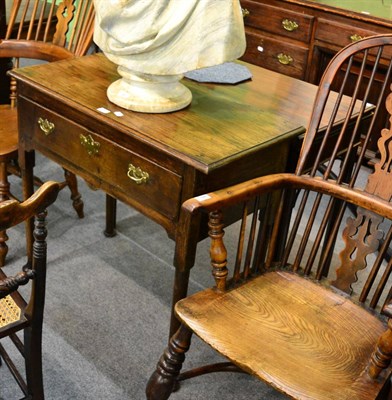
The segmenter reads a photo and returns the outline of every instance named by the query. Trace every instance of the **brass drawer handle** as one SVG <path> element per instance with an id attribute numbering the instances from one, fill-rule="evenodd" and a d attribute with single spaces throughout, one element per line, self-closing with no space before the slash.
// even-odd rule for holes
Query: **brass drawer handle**
<path id="1" fill-rule="evenodd" d="M 286 54 L 281 53 L 277 55 L 278 62 L 284 65 L 288 65 L 292 63 L 294 60 L 291 56 Z"/>
<path id="2" fill-rule="evenodd" d="M 284 19 L 283 21 L 282 19 L 282 27 L 287 31 L 291 32 L 296 30 L 299 28 L 299 24 L 296 22 L 288 19 Z"/>
<path id="3" fill-rule="evenodd" d="M 133 181 L 137 184 L 147 183 L 149 179 L 149 174 L 141 169 L 140 167 L 136 167 L 132 164 L 130 163 L 128 167 L 128 169 L 127 176 Z"/>
<path id="4" fill-rule="evenodd" d="M 350 35 L 350 37 L 349 37 L 351 41 L 352 42 L 356 42 L 363 39 L 363 37 L 357 34 L 352 34 L 354 35 Z"/>
<path id="5" fill-rule="evenodd" d="M 55 128 L 55 124 L 51 122 L 46 119 L 40 117 L 38 120 L 38 124 L 40 128 L 44 133 L 47 136 L 53 132 Z"/>
<path id="6" fill-rule="evenodd" d="M 249 10 L 248 10 L 245 8 L 241 8 L 243 18 L 245 18 L 250 14 Z"/>
<path id="7" fill-rule="evenodd" d="M 90 134 L 86 136 L 82 134 L 80 134 L 80 142 L 82 146 L 86 148 L 88 155 L 92 156 L 98 154 L 100 147 L 100 143 L 94 140 Z"/>

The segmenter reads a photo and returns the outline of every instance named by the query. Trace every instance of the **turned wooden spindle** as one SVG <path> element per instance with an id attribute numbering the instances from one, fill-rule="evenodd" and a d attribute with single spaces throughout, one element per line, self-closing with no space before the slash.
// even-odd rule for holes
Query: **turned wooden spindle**
<path id="1" fill-rule="evenodd" d="M 25 269 L 14 276 L 12 277 L 8 277 L 3 280 L 0 281 L 0 299 L 4 298 L 5 297 L 11 292 L 15 291 L 19 286 L 27 284 L 29 280 L 33 278 L 35 274 L 33 273 L 35 272 L 30 269 Z"/>
<path id="2" fill-rule="evenodd" d="M 388 328 L 380 337 L 377 343 L 376 348 L 374 352 L 371 357 L 369 368 L 369 374 L 374 380 L 378 377 L 382 370 L 386 369 L 390 364 L 392 357 L 392 319 L 389 319 L 388 324 Z"/>
<path id="3" fill-rule="evenodd" d="M 222 211 L 214 211 L 209 214 L 209 235 L 211 239 L 210 250 L 210 254 L 212 269 L 212 273 L 214 277 L 216 284 L 216 289 L 219 291 L 224 291 L 226 287 L 226 279 L 228 274 L 227 265 L 227 251 L 224 244 L 223 239 L 224 233 L 222 219 Z"/>

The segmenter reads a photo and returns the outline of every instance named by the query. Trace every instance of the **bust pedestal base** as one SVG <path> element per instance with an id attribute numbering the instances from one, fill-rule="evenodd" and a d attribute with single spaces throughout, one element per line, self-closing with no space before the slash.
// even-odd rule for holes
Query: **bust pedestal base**
<path id="1" fill-rule="evenodd" d="M 165 113 L 182 109 L 189 105 L 192 99 L 192 95 L 189 89 L 179 82 L 184 75 L 176 75 L 164 76 L 139 73 L 129 70 L 122 66 L 118 66 L 118 71 L 122 78 L 112 83 L 107 90 L 107 94 L 110 101 L 123 108 L 134 111 L 148 113 Z"/>

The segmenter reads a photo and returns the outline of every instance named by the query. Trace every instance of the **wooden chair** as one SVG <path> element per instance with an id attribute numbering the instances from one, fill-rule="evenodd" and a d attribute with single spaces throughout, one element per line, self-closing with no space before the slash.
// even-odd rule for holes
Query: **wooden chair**
<path id="1" fill-rule="evenodd" d="M 46 238 L 47 232 L 45 226 L 46 208 L 55 201 L 60 188 L 59 184 L 52 182 L 47 182 L 36 193 L 21 204 L 16 200 L 3 201 L 0 205 L 0 229 L 6 230 L 37 215 L 35 222 L 34 237 L 35 238 L 32 263 L 31 268 L 25 265 L 22 270 L 13 276 L 6 277 L 4 269 L 0 269 L 0 364 L 5 362 L 27 399 L 44 400 L 44 395 L 42 373 L 42 359 L 41 354 L 42 328 L 45 292 L 46 264 Z M 3 345 L 5 338 L 9 338 L 15 345 L 17 350 L 23 355 L 26 370 L 24 377 L 22 372 L 18 370 L 15 358 L 11 358 Z M 31 287 L 29 292 L 29 298 L 26 302 L 19 291 L 19 286 L 29 284 Z M 23 331 L 24 337 L 23 342 L 17 334 L 18 331 Z"/>
<path id="2" fill-rule="evenodd" d="M 321 81 L 295 173 L 265 176 L 186 201 L 182 209 L 184 218 L 194 218 L 198 222 L 201 213 L 208 213 L 211 263 L 215 286 L 192 295 L 178 302 L 175 307 L 181 326 L 171 339 L 147 385 L 146 393 L 149 400 L 166 399 L 177 389 L 180 381 L 209 372 L 226 370 L 248 372 L 292 398 L 325 400 L 364 399 L 386 399 L 390 388 L 392 348 L 392 289 L 390 277 L 392 262 L 384 259 L 392 238 L 392 176 L 392 128 L 388 127 L 379 132 L 379 154 L 367 178 L 362 182 L 366 149 L 383 106 L 392 115 L 391 71 L 392 35 L 368 38 L 350 45 L 338 53 L 330 63 Z M 230 361 L 180 373 L 194 333 Z M 224 237 L 225 214 L 239 204 L 243 210 L 242 222 L 229 228 L 231 233 L 228 245 Z M 341 100 L 349 85 L 352 93 L 350 106 L 344 118 L 338 117 Z M 369 92 L 375 85 L 379 88 L 370 117 L 364 117 L 370 106 Z M 318 128 L 322 120 L 328 123 L 326 134 L 318 141 Z M 265 198 L 279 200 L 274 208 L 260 207 Z M 336 105 L 329 117 L 323 113 L 330 100 Z M 355 217 L 346 207 L 350 203 L 356 206 Z M 320 176 L 317 171 L 322 164 L 325 172 Z M 364 84 L 367 89 L 360 94 L 359 87 Z M 338 93 L 332 93 L 331 88 L 338 88 Z M 332 170 L 337 175 L 330 180 Z"/>
<path id="3" fill-rule="evenodd" d="M 5 38 L 0 41 L 0 57 L 13 58 L 15 68 L 19 67 L 19 60 L 23 58 L 47 61 L 56 61 L 71 57 L 85 55 L 92 42 L 94 18 L 93 0 L 63 0 L 59 1 L 37 0 L 14 0 L 10 12 L 10 17 Z M 18 138 L 15 82 L 11 81 L 10 105 L 0 105 L 0 118 L 2 122 L 0 126 L 0 202 L 12 198 L 8 177 L 10 173 L 20 175 L 17 161 L 18 149 Z M 75 175 L 65 170 L 65 181 L 60 186 L 70 188 L 73 205 L 79 217 L 83 218 L 83 203 L 77 187 L 77 181 Z M 4 230 L 0 235 L 0 266 L 3 266 L 8 249 L 6 242 L 8 238 Z M 37 179 L 37 184 L 43 183 Z"/>

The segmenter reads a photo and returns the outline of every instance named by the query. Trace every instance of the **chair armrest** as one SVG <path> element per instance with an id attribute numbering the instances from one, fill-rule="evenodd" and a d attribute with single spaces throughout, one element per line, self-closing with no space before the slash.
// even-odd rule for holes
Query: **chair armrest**
<path id="1" fill-rule="evenodd" d="M 33 41 L 31 40 L 22 40 L 10 39 L 8 40 L 0 40 L 0 57 L 8 57 L 12 58 L 15 57 L 45 60 L 50 62 L 70 58 L 75 56 L 72 52 L 60 46 L 55 45 L 51 43 Z"/>
<path id="2" fill-rule="evenodd" d="M 325 180 L 319 177 L 301 176 L 287 173 L 269 175 L 257 178 L 213 192 L 192 198 L 183 203 L 183 209 L 192 214 L 197 213 L 199 210 L 212 211 L 237 204 L 246 201 L 255 196 L 265 194 L 275 190 L 286 189 L 300 189 L 309 190 L 332 196 L 385 216 L 387 218 L 392 219 L 392 204 L 373 195 L 361 190 L 350 188 L 343 184 L 339 184 L 334 181 Z"/>
<path id="3" fill-rule="evenodd" d="M 24 270 L 18 273 L 14 276 L 5 278 L 2 280 L 0 280 L 0 299 L 4 298 L 11 293 L 17 290 L 19 287 L 28 283 L 30 279 L 33 279 L 35 275 L 34 271 L 26 267 Z"/>
<path id="4" fill-rule="evenodd" d="M 45 183 L 28 199 L 21 203 L 16 200 L 7 200 L 0 203 L 0 230 L 4 230 L 23 222 L 42 211 L 55 201 L 60 187 L 58 183 L 50 181 Z"/>

